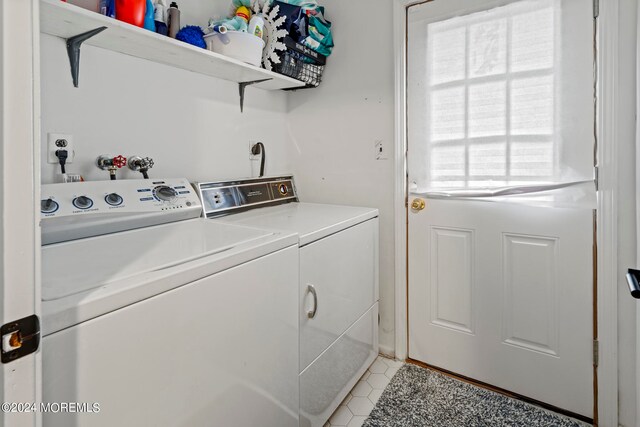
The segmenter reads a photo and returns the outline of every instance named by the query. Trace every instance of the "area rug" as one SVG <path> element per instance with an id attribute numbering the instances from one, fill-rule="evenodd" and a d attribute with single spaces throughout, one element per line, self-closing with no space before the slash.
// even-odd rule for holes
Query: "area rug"
<path id="1" fill-rule="evenodd" d="M 405 364 L 392 379 L 362 427 L 522 427 L 584 427 L 588 424 L 548 411 L 544 409 L 455 379 L 437 372 L 410 364 Z"/>

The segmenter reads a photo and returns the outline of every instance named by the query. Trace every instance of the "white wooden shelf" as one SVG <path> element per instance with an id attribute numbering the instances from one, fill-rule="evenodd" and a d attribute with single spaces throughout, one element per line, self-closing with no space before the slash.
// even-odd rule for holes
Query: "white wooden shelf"
<path id="1" fill-rule="evenodd" d="M 86 44 L 114 51 L 155 62 L 238 83 L 243 83 L 266 79 L 271 79 L 251 86 L 267 90 L 275 90 L 302 87 L 304 83 L 289 77 L 270 71 L 203 49 L 149 31 L 58 0 L 41 0 L 40 16 L 41 32 L 66 39 L 100 27 L 107 27 L 106 30 L 84 42 Z"/>

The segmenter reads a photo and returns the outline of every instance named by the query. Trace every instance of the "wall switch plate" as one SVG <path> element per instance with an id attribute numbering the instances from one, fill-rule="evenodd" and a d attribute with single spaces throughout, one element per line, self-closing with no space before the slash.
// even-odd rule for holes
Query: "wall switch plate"
<path id="1" fill-rule="evenodd" d="M 387 160 L 388 158 L 387 152 L 386 149 L 386 145 L 384 145 L 382 140 L 376 140 L 374 144 L 375 150 L 375 159 L 378 160 Z"/>
<path id="2" fill-rule="evenodd" d="M 48 138 L 47 159 L 48 163 L 53 164 L 58 164 L 59 161 L 56 155 L 56 151 L 62 149 L 66 149 L 68 152 L 68 156 L 66 162 L 67 164 L 72 163 L 75 155 L 73 140 L 73 136 L 69 134 L 52 133 L 48 133 Z"/>

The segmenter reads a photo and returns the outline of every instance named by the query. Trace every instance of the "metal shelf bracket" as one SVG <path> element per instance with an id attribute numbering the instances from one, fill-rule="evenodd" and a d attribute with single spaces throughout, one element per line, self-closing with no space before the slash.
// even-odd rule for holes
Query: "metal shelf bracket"
<path id="1" fill-rule="evenodd" d="M 255 81 L 243 82 L 239 83 L 240 106 L 240 111 L 243 112 L 244 103 L 245 95 L 245 91 L 246 87 L 252 85 L 263 82 L 268 81 L 273 79 L 271 78 L 265 78 L 267 79 L 253 80 Z"/>
<path id="2" fill-rule="evenodd" d="M 66 41 L 71 70 L 74 87 L 78 87 L 80 56 L 80 48 L 83 42 L 92 37 L 107 29 L 107 27 L 103 26 L 69 38 Z"/>

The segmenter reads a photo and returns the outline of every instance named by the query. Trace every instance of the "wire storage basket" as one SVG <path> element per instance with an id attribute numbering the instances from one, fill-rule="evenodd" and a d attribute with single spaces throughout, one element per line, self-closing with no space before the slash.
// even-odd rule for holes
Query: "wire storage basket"
<path id="1" fill-rule="evenodd" d="M 276 72 L 293 78 L 301 81 L 306 84 L 304 88 L 313 88 L 318 87 L 322 80 L 322 77 L 326 63 L 326 56 L 322 55 L 307 47 L 295 41 L 288 36 L 283 40 L 287 48 L 280 56 L 281 63 L 276 65 Z"/>

